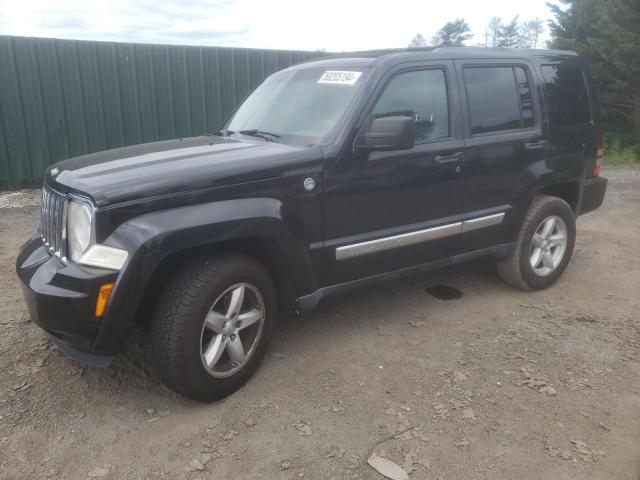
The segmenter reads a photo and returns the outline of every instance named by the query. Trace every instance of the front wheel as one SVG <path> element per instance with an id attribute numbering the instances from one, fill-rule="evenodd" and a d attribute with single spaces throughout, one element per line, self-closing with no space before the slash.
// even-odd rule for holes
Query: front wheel
<path id="1" fill-rule="evenodd" d="M 276 318 L 276 298 L 274 286 L 269 274 L 263 266 L 248 256 L 229 254 L 193 260 L 177 273 L 165 289 L 155 310 L 151 326 L 151 338 L 153 357 L 159 376 L 165 384 L 178 393 L 195 400 L 208 402 L 222 399 L 236 390 L 246 382 L 256 370 L 265 353 L 274 329 Z"/>
<path id="2" fill-rule="evenodd" d="M 562 199 L 550 196 L 540 195 L 535 198 L 531 205 L 519 232 L 518 238 L 511 254 L 497 263 L 499 273 L 507 283 L 526 290 L 538 290 L 546 288 L 555 283 L 565 270 L 570 260 L 573 250 L 576 236 L 575 215 L 570 206 Z"/>

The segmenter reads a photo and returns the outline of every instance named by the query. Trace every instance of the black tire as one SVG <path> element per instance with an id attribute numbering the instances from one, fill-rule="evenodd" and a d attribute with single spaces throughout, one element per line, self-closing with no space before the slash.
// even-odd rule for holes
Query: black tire
<path id="1" fill-rule="evenodd" d="M 539 290 L 547 288 L 554 284 L 565 270 L 571 258 L 576 237 L 575 214 L 569 205 L 563 200 L 557 197 L 540 195 L 534 199 L 522 224 L 515 246 L 509 256 L 497 262 L 498 271 L 503 280 L 509 284 L 524 290 Z M 567 233 L 567 242 L 562 259 L 558 265 L 550 274 L 543 276 L 536 274 L 530 263 L 531 246 L 534 234 L 542 221 L 552 215 L 556 215 L 565 221 Z"/>
<path id="2" fill-rule="evenodd" d="M 171 279 L 159 297 L 151 322 L 150 334 L 153 360 L 160 379 L 172 390 L 191 399 L 204 402 L 218 401 L 229 395 L 246 383 L 256 370 L 264 356 L 273 333 L 277 316 L 277 301 L 273 282 L 267 270 L 258 262 L 247 256 L 236 254 L 221 254 L 191 260 Z M 249 283 L 259 291 L 264 302 L 264 321 L 261 334 L 249 359 L 238 371 L 225 378 L 213 377 L 205 368 L 201 359 L 201 337 L 205 318 L 214 301 L 230 287 L 241 282 Z"/>

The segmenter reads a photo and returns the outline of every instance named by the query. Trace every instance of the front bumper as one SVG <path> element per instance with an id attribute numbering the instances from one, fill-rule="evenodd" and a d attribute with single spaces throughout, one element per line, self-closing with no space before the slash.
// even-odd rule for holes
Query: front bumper
<path id="1" fill-rule="evenodd" d="M 608 181 L 605 177 L 594 177 L 586 180 L 585 182 L 580 214 L 586 214 L 600 207 L 604 198 Z"/>
<path id="2" fill-rule="evenodd" d="M 102 366 L 108 366 L 113 353 L 102 349 L 94 343 L 102 320 L 94 315 L 97 296 L 100 286 L 106 283 L 115 282 L 118 272 L 63 263 L 58 257 L 49 254 L 39 238 L 33 238 L 22 247 L 16 262 L 16 271 L 23 285 L 23 294 L 29 310 L 32 321 L 54 338 L 60 349 L 69 355 L 85 363 Z"/>

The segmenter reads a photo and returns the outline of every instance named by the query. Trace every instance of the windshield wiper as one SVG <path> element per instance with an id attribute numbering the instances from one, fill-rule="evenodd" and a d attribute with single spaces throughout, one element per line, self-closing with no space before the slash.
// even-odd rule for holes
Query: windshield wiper
<path id="1" fill-rule="evenodd" d="M 244 135 L 254 136 L 257 137 L 262 138 L 267 141 L 271 141 L 271 142 L 275 141 L 274 138 L 281 138 L 281 135 L 269 132 L 256 129 L 248 129 L 244 130 L 241 130 L 237 132 Z"/>

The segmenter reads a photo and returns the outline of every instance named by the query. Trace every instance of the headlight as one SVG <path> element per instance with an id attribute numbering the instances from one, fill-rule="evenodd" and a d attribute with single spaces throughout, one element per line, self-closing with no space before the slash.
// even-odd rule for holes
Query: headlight
<path id="1" fill-rule="evenodd" d="M 128 251 L 104 245 L 96 244 L 94 237 L 94 212 L 93 205 L 85 201 L 74 199 L 70 199 L 67 210 L 67 242 L 69 258 L 76 263 L 84 265 L 117 270 L 121 269 L 127 259 Z"/>
<path id="2" fill-rule="evenodd" d="M 67 213 L 67 237 L 68 253 L 71 260 L 78 261 L 91 244 L 92 240 L 93 224 L 93 207 L 89 203 L 82 201 L 74 200 L 69 201 Z"/>

